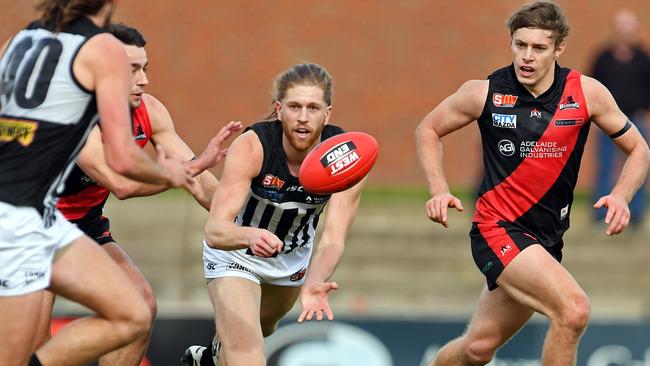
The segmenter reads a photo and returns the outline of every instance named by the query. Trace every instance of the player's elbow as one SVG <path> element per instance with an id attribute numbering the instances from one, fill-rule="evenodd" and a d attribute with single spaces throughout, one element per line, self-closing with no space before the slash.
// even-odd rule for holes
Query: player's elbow
<path id="1" fill-rule="evenodd" d="M 415 133 L 416 141 L 420 142 L 424 141 L 428 141 L 438 137 L 438 135 L 432 124 L 429 120 L 425 119 L 416 127 Z"/>
<path id="2" fill-rule="evenodd" d="M 134 192 L 133 190 L 128 187 L 124 185 L 119 185 L 119 184 L 113 187 L 112 187 L 111 191 L 115 197 L 119 199 L 119 200 L 123 200 L 135 197 Z"/>
<path id="3" fill-rule="evenodd" d="M 210 248 L 215 249 L 220 249 L 219 243 L 221 242 L 222 236 L 218 229 L 217 225 L 209 220 L 204 227 L 204 234 L 205 242 Z"/>
<path id="4" fill-rule="evenodd" d="M 424 121 L 423 121 L 419 123 L 415 130 L 415 135 L 416 139 L 420 139 L 425 132 L 425 131 L 428 127 L 425 125 Z"/>

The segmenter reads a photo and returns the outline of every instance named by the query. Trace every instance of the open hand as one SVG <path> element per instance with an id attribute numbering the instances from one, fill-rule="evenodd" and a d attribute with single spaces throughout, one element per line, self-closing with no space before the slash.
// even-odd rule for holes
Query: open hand
<path id="1" fill-rule="evenodd" d="M 318 321 L 323 320 L 323 312 L 326 315 L 328 320 L 334 320 L 334 315 L 328 303 L 328 294 L 332 291 L 338 289 L 338 284 L 335 282 L 322 282 L 324 283 L 305 284 L 301 292 L 300 299 L 302 307 L 302 311 L 297 321 L 301 323 L 305 320 L 312 320 L 315 316 Z"/>
<path id="2" fill-rule="evenodd" d="M 243 126 L 241 122 L 237 121 L 232 121 L 220 129 L 218 133 L 211 139 L 204 150 L 194 162 L 195 166 L 195 174 L 199 174 L 204 170 L 209 169 L 215 166 L 224 159 L 227 153 L 228 149 L 224 147 L 226 140 L 242 129 Z"/>

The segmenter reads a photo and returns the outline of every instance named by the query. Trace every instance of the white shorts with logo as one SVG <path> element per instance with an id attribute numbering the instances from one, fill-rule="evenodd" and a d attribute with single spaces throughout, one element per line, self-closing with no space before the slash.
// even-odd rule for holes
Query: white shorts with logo
<path id="1" fill-rule="evenodd" d="M 287 254 L 281 254 L 273 258 L 264 258 L 246 254 L 246 250 L 227 251 L 210 248 L 203 240 L 203 251 L 204 273 L 207 280 L 224 277 L 238 277 L 247 279 L 258 284 L 267 284 L 279 286 L 294 287 L 300 286 L 304 281 L 306 270 L 309 264 L 312 250 L 312 245 L 300 247 Z"/>
<path id="2" fill-rule="evenodd" d="M 0 296 L 16 296 L 38 291 L 47 288 L 50 283 L 53 257 L 57 250 L 70 244 L 83 234 L 77 227 L 66 220 L 61 213 L 56 210 L 54 223 L 49 227 L 45 227 L 43 219 L 36 209 L 29 207 L 17 207 L 0 201 Z"/>

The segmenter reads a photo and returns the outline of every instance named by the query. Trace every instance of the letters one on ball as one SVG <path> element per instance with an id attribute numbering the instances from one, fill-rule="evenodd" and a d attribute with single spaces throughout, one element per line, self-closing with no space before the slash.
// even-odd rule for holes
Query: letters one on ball
<path id="1" fill-rule="evenodd" d="M 347 132 L 329 138 L 317 145 L 307 156 L 300 167 L 299 180 L 305 191 L 317 194 L 330 194 L 344 190 L 356 184 L 370 171 L 378 156 L 378 145 L 376 140 L 368 134 L 360 132 Z"/>

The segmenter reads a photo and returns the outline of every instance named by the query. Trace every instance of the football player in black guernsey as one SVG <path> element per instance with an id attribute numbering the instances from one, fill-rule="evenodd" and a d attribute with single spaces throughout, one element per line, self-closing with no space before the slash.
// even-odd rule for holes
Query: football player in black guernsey
<path id="1" fill-rule="evenodd" d="M 328 294 L 339 286 L 329 281 L 342 255 L 347 233 L 356 215 L 362 182 L 346 190 L 330 195 L 319 195 L 304 191 L 298 180 L 299 169 L 307 154 L 322 140 L 343 132 L 341 128 L 328 124 L 332 109 L 332 78 L 321 65 L 304 63 L 295 65 L 279 75 L 275 82 L 273 112 L 265 121 L 254 124 L 233 142 L 227 154 L 221 181 L 215 192 L 206 226 L 203 255 L 205 277 L 214 309 L 217 334 L 211 347 L 190 346 L 181 359 L 187 365 L 265 365 L 264 338 L 274 332 L 280 320 L 299 298 L 302 308 L 298 321 L 327 318 L 333 320 L 333 314 L 328 302 Z M 326 204 L 328 209 L 324 216 L 324 228 L 313 257 L 312 250 L 319 218 Z"/>

